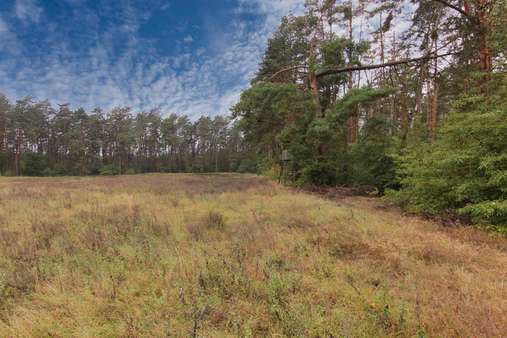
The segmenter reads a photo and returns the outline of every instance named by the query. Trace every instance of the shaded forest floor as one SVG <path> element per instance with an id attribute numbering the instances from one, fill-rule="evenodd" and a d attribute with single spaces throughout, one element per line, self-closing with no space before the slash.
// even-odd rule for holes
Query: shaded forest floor
<path id="1" fill-rule="evenodd" d="M 286 188 L 256 176 L 241 175 L 158 175 L 76 178 L 0 178 L 0 337 L 138 337 L 142 336 L 173 337 L 282 337 L 502 337 L 507 326 L 507 239 L 470 228 L 445 228 L 435 223 L 383 208 L 376 199 L 348 196 L 322 197 Z"/>

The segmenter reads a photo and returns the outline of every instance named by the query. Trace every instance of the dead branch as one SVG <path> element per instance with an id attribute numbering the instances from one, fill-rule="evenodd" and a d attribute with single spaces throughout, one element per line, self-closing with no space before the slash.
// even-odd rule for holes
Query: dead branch
<path id="1" fill-rule="evenodd" d="M 316 75 L 318 78 L 329 75 L 337 74 L 354 71 L 368 70 L 381 68 L 390 67 L 403 64 L 407 64 L 416 62 L 432 60 L 433 59 L 460 54 L 457 52 L 452 52 L 438 55 L 427 55 L 422 57 L 407 59 L 400 60 L 386 63 L 369 65 L 363 65 L 347 67 L 342 68 L 325 70 L 317 73 Z"/>

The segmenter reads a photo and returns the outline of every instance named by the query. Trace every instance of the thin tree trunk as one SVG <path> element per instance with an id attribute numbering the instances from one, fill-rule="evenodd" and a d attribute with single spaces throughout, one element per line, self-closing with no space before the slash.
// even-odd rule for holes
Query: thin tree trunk
<path id="1" fill-rule="evenodd" d="M 434 79 L 433 87 L 433 91 L 432 96 L 430 113 L 429 122 L 429 134 L 430 140 L 434 140 L 437 127 L 438 127 L 438 97 L 439 91 L 437 82 Z"/>
<path id="2" fill-rule="evenodd" d="M 218 172 L 218 165 L 219 149 L 217 146 L 216 150 L 215 161 L 215 172 Z"/>
<path id="3" fill-rule="evenodd" d="M 398 124 L 398 112 L 397 99 L 396 95 L 393 95 L 392 98 L 392 134 L 395 134 Z"/>
<path id="4" fill-rule="evenodd" d="M 430 110 L 429 125 L 429 132 L 430 140 L 434 140 L 437 127 L 438 127 L 438 100 L 439 90 L 437 81 L 438 65 L 438 59 L 434 59 L 433 82 L 433 89 L 431 106 Z M 438 38 L 435 36 L 434 45 L 436 51 L 438 47 Z"/>
<path id="5" fill-rule="evenodd" d="M 401 126 L 403 137 L 405 137 L 406 136 L 408 132 L 409 122 L 409 117 L 408 108 L 406 104 L 402 108 L 400 116 L 401 120 Z"/>
<path id="6" fill-rule="evenodd" d="M 16 137 L 15 156 L 14 162 L 15 168 L 15 175 L 17 176 L 21 176 L 20 160 L 21 154 L 21 132 L 18 128 L 18 130 L 16 130 Z"/>
<path id="7" fill-rule="evenodd" d="M 351 144 L 356 142 L 358 131 L 358 123 L 357 112 L 353 112 L 355 113 L 348 119 L 347 124 L 347 143 Z M 351 43 L 353 40 L 353 16 L 352 1 L 350 1 L 350 13 L 348 25 L 349 39 Z M 353 89 L 353 72 L 349 70 L 348 75 L 348 90 Z M 352 63 L 352 50 L 349 51 L 349 65 L 353 64 Z"/>
<path id="8" fill-rule="evenodd" d="M 319 118 L 323 117 L 320 102 L 318 90 L 318 86 L 317 77 L 315 72 L 316 50 L 316 39 L 314 36 L 310 42 L 309 48 L 310 62 L 308 76 L 310 88 L 314 98 L 316 113 L 316 117 Z"/>
<path id="9" fill-rule="evenodd" d="M 391 128 L 393 136 L 397 131 L 398 129 L 398 105 L 397 98 L 396 94 L 393 94 L 392 99 L 392 126 Z M 397 56 L 396 43 L 396 34 L 397 33 L 393 32 L 392 45 L 392 54 L 391 61 L 395 60 Z M 392 71 L 390 74 L 391 84 L 394 88 L 395 85 L 394 82 L 392 78 Z M 399 80 L 399 76 L 396 72 L 396 68 L 394 68 L 395 74 L 397 75 L 397 79 Z"/>
<path id="10" fill-rule="evenodd" d="M 487 13 L 487 7 L 491 0 L 479 0 L 479 8 L 477 12 L 478 19 L 479 23 L 478 31 L 479 35 L 479 44 L 480 66 L 480 71 L 487 73 L 491 72 L 493 64 L 491 53 L 488 43 L 488 34 L 491 29 L 491 23 Z"/>
<path id="11" fill-rule="evenodd" d="M 384 38 L 383 26 L 382 17 L 382 12 L 380 12 L 380 60 L 383 65 L 385 63 Z M 385 73 L 382 67 L 381 69 L 381 78 L 383 82 L 385 78 Z"/>

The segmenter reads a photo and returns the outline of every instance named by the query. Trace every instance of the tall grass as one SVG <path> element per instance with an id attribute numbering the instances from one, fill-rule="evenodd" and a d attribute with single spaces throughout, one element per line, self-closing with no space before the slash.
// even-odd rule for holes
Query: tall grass
<path id="1" fill-rule="evenodd" d="M 224 175 L 142 175 L 123 177 L 36 179 L 0 179 L 0 336 L 4 337 L 286 337 L 383 337 L 436 336 L 501 337 L 507 324 L 507 291 L 505 286 L 507 259 L 505 241 L 468 229 L 445 230 L 434 224 L 377 208 L 370 200 L 349 197 L 338 202 L 296 192 L 254 176 Z"/>

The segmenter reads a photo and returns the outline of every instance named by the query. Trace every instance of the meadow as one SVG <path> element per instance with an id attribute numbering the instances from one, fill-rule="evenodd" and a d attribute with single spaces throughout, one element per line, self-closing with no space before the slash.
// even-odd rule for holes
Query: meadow
<path id="1" fill-rule="evenodd" d="M 250 175 L 172 175 L 155 174 L 114 177 L 52 178 L 0 178 L 0 337 L 499 337 L 507 335 L 507 241 L 500 236 L 465 227 L 447 227 L 385 208 L 376 199 L 350 196 L 322 196 L 284 187 L 261 177 Z"/>

